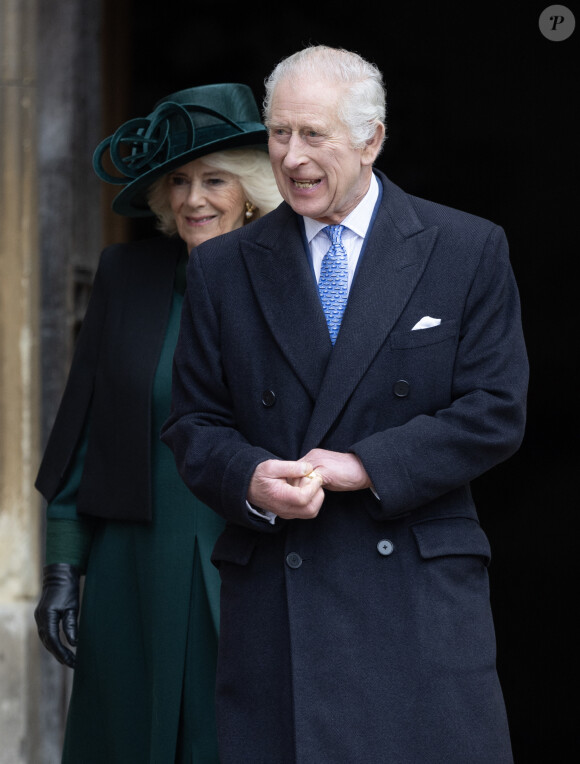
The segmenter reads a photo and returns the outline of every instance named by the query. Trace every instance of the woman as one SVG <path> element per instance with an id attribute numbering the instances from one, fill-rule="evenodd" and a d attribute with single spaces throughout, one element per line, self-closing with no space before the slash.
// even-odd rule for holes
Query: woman
<path id="1" fill-rule="evenodd" d="M 108 247 L 102 254 L 66 388 L 35 484 L 48 501 L 47 543 L 42 596 L 35 614 L 41 639 L 58 660 L 75 669 L 62 761 L 71 763 L 218 762 L 213 699 L 218 624 L 219 578 L 209 560 L 223 521 L 190 493 L 178 476 L 171 451 L 159 441 L 158 432 L 169 411 L 172 357 L 177 338 L 188 252 L 203 241 L 246 224 L 274 208 L 281 201 L 270 168 L 266 147 L 267 135 L 250 89 L 241 84 L 220 84 L 183 90 L 162 100 L 147 118 L 128 121 L 98 147 L 94 157 L 95 172 L 106 181 L 125 185 L 112 204 L 116 213 L 133 216 L 155 214 L 164 237 Z M 59 624 L 71 645 L 76 646 L 80 578 L 85 577 L 76 656 L 59 637 Z M 105 151 L 122 178 L 103 168 Z"/>

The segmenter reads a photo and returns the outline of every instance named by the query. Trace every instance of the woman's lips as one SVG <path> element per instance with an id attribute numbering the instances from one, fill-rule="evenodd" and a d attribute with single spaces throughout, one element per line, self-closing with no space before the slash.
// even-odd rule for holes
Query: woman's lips
<path id="1" fill-rule="evenodd" d="M 186 222 L 191 226 L 202 226 L 214 220 L 216 216 L 205 216 L 201 218 L 186 217 Z"/>

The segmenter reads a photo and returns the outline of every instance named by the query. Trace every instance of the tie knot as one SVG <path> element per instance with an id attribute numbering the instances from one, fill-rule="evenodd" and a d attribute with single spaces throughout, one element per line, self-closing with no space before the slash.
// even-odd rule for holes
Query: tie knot
<path id="1" fill-rule="evenodd" d="M 327 226 L 322 229 L 326 234 L 331 241 L 334 246 L 342 246 L 342 242 L 341 237 L 344 226 L 339 224 L 337 225 Z"/>

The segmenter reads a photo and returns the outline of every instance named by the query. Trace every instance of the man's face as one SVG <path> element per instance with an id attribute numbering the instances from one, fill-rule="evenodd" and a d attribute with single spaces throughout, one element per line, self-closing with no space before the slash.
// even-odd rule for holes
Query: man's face
<path id="1" fill-rule="evenodd" d="M 338 224 L 357 206 L 369 188 L 373 162 L 378 150 L 373 143 L 362 149 L 353 148 L 346 128 L 337 117 L 337 106 L 343 90 L 340 85 L 330 86 L 325 82 L 311 82 L 304 78 L 293 80 L 286 78 L 279 83 L 274 92 L 269 125 L 269 153 L 275 177 L 282 196 L 297 213 L 328 224 Z"/>

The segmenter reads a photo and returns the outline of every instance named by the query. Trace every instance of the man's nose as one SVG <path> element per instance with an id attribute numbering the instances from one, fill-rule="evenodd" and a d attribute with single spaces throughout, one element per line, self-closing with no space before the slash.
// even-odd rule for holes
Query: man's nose
<path id="1" fill-rule="evenodd" d="M 287 150 L 284 159 L 284 164 L 289 167 L 296 167 L 305 162 L 306 161 L 304 141 L 302 139 L 298 134 L 292 134 L 287 145 Z"/>

